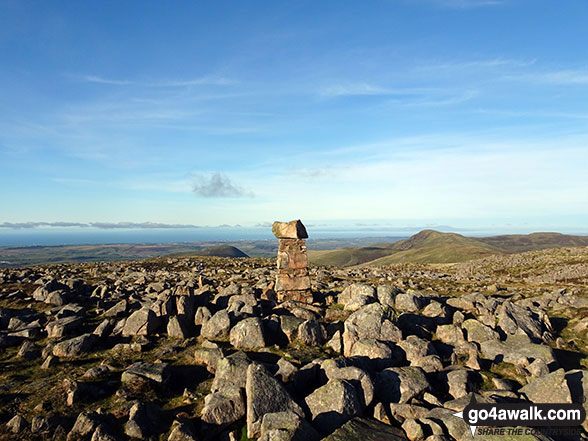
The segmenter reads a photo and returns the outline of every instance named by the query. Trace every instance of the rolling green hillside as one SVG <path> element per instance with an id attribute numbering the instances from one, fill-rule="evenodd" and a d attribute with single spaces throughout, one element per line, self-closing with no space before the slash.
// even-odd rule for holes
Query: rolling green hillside
<path id="1" fill-rule="evenodd" d="M 397 263 L 456 263 L 498 254 L 507 254 L 552 248 L 579 246 L 588 246 L 588 236 L 573 236 L 556 233 L 535 233 L 528 235 L 509 235 L 480 238 L 467 237 L 454 233 L 444 233 L 432 230 L 424 230 L 406 239 L 394 243 L 356 248 L 349 248 L 327 251 L 309 252 L 309 260 L 313 263 L 319 265 L 347 266 L 360 265 L 385 265 Z"/>

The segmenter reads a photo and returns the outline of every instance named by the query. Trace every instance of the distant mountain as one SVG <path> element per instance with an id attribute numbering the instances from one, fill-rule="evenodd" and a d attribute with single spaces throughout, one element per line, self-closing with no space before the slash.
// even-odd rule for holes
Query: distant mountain
<path id="1" fill-rule="evenodd" d="M 467 237 L 454 233 L 444 233 L 432 230 L 424 230 L 406 239 L 390 244 L 383 244 L 366 247 L 354 248 L 315 252 L 309 252 L 309 259 L 312 263 L 320 265 L 348 266 L 359 265 L 385 265 L 397 263 L 456 263 L 498 254 L 507 254 L 552 248 L 579 246 L 588 246 L 588 236 L 573 236 L 556 233 L 535 233 L 527 235 L 509 235 L 480 238 Z"/>
<path id="2" fill-rule="evenodd" d="M 520 252 L 533 251 L 554 248 L 584 246 L 588 246 L 588 236 L 583 236 L 567 235 L 559 233 L 543 232 L 539 232 L 526 235 L 503 235 L 477 239 L 490 245 L 495 246 L 503 250 L 517 253 Z"/>
<path id="3" fill-rule="evenodd" d="M 239 249 L 233 246 L 225 245 L 218 245 L 198 251 L 193 253 L 194 255 L 203 256 L 226 257 L 234 258 L 239 257 L 249 257 L 248 255 Z"/>

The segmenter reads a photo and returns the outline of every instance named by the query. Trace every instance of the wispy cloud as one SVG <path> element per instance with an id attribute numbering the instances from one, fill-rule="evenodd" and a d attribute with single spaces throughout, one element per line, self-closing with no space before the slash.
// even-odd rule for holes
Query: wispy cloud
<path id="1" fill-rule="evenodd" d="M 332 170 L 325 168 L 299 168 L 291 170 L 290 174 L 301 177 L 305 178 L 309 178 L 311 179 L 324 177 L 328 176 L 332 174 Z"/>
<path id="2" fill-rule="evenodd" d="M 132 85 L 146 87 L 159 87 L 163 88 L 170 87 L 185 87 L 202 85 L 221 86 L 233 85 L 239 83 L 236 80 L 221 76 L 209 75 L 195 78 L 185 79 L 157 80 L 137 80 L 117 79 L 107 78 L 97 75 L 70 75 L 79 81 L 90 83 L 94 83 L 107 85 L 120 86 Z"/>
<path id="3" fill-rule="evenodd" d="M 389 95 L 395 93 L 394 91 L 381 87 L 367 83 L 348 83 L 346 84 L 337 84 L 325 87 L 319 91 L 319 95 L 325 97 L 357 96 L 382 95 Z"/>
<path id="4" fill-rule="evenodd" d="M 588 85 L 588 70 L 575 70 L 571 69 L 569 70 L 565 70 L 541 72 L 534 72 L 508 76 L 504 79 L 538 83 L 542 84 L 563 85 Z"/>
<path id="5" fill-rule="evenodd" d="M 110 85 L 117 85 L 119 86 L 132 84 L 132 82 L 127 80 L 119 80 L 109 79 L 94 75 L 83 75 L 77 77 L 79 80 L 90 83 L 94 83 Z"/>
<path id="6" fill-rule="evenodd" d="M 217 172 L 211 174 L 208 176 L 197 176 L 193 188 L 193 192 L 197 195 L 206 198 L 229 198 L 254 197 L 253 193 L 232 182 L 230 178 L 224 174 Z"/>
<path id="7" fill-rule="evenodd" d="M 188 224 L 173 224 L 150 222 L 143 222 L 139 223 L 131 222 L 120 222 L 116 223 L 106 222 L 93 222 L 89 223 L 67 222 L 4 222 L 0 224 L 0 228 L 11 229 L 30 229 L 47 227 L 52 228 L 87 228 L 110 229 L 175 229 L 196 228 L 200 228 L 200 226 Z"/>

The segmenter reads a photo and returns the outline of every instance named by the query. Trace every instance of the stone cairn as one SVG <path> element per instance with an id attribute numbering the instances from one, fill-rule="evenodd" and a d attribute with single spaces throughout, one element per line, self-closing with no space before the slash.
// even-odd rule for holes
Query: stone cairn
<path id="1" fill-rule="evenodd" d="M 305 240 L 308 236 L 306 229 L 300 220 L 296 220 L 289 222 L 274 222 L 272 228 L 272 232 L 279 240 L 277 263 L 278 270 L 275 290 L 279 301 L 293 300 L 308 303 L 312 303 L 313 299 L 311 289 L 310 278 L 308 270 Z"/>

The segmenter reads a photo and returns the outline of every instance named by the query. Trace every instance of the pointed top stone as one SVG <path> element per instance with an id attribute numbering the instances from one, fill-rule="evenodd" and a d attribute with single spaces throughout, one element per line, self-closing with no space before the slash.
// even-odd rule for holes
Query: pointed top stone
<path id="1" fill-rule="evenodd" d="M 289 222 L 274 222 L 272 226 L 272 231 L 276 238 L 281 239 L 304 239 L 308 238 L 308 234 L 305 227 L 300 220 L 294 220 Z"/>

